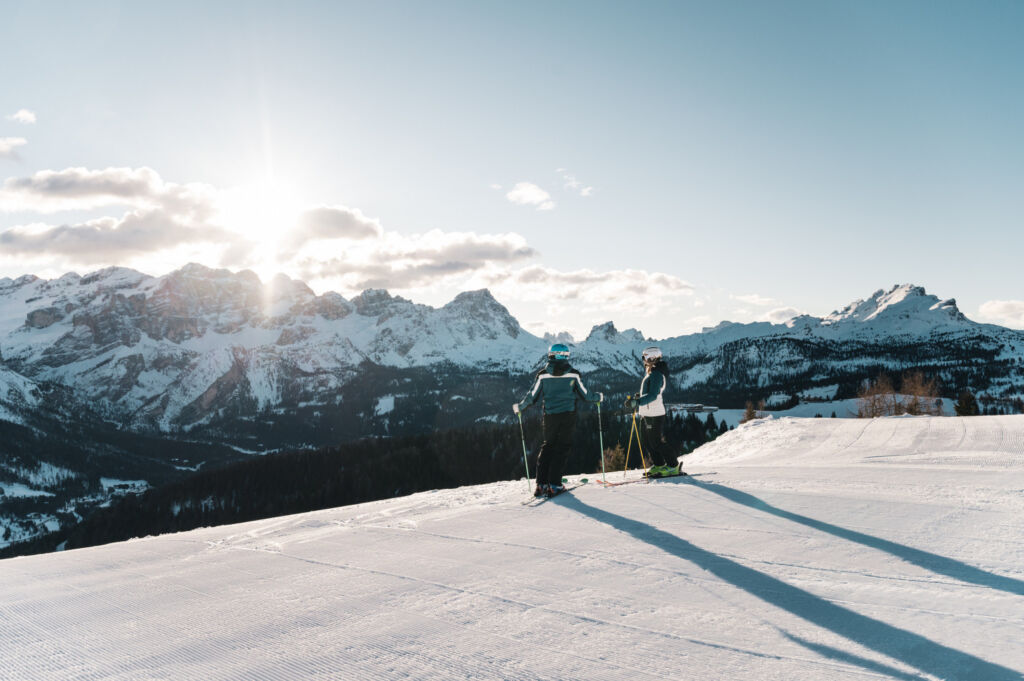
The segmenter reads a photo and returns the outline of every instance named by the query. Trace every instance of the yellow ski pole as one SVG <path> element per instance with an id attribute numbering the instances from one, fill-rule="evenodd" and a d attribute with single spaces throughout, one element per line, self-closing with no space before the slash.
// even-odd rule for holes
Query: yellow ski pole
<path id="1" fill-rule="evenodd" d="M 647 467 L 646 462 L 642 448 L 641 437 L 639 429 L 636 424 L 635 412 L 634 411 L 633 422 L 633 429 L 636 435 L 638 450 L 640 454 L 642 467 L 644 470 L 644 477 L 647 478 Z"/>

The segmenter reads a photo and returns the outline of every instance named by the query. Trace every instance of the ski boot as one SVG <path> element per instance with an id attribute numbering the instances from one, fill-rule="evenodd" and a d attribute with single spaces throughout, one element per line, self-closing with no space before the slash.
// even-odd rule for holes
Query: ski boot
<path id="1" fill-rule="evenodd" d="M 565 491 L 566 487 L 561 484 L 555 485 L 547 485 L 548 490 L 546 496 L 550 498 L 555 496 Z"/>
<path id="2" fill-rule="evenodd" d="M 533 494 L 534 497 L 550 496 L 550 486 L 546 484 L 537 484 Z"/>

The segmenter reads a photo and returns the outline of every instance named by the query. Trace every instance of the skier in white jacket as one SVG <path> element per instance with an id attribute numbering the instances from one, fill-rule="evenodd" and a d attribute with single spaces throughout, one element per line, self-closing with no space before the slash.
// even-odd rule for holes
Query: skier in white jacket
<path id="1" fill-rule="evenodd" d="M 668 380 L 668 370 L 660 349 L 656 347 L 647 347 L 642 354 L 645 371 L 639 393 L 628 400 L 630 406 L 636 408 L 642 422 L 641 431 L 644 435 L 643 451 L 650 460 L 651 466 L 646 473 L 650 477 L 663 477 L 680 473 L 677 461 L 665 454 L 667 446 L 664 440 L 663 431 L 666 412 L 663 396 Z"/>

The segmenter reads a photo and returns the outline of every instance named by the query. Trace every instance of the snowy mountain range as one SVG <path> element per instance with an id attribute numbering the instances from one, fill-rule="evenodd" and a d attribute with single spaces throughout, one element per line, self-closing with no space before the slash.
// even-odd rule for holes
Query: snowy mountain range
<path id="1" fill-rule="evenodd" d="M 7 433 L 0 447 L 0 489 L 18 484 L 34 490 L 39 505 L 56 487 L 31 487 L 32 476 L 11 473 L 54 464 L 78 479 L 92 478 L 93 499 L 103 501 L 101 478 L 150 481 L 214 461 L 280 449 L 327 445 L 370 435 L 403 434 L 512 419 L 509 405 L 526 391 L 552 337 L 529 334 L 487 290 L 464 292 L 439 309 L 417 304 L 382 290 L 368 290 L 350 300 L 335 293 L 315 294 L 306 284 L 281 276 L 263 284 L 253 272 L 216 270 L 193 264 L 159 278 L 121 267 L 46 280 L 30 275 L 0 281 L 0 425 Z M 1008 410 L 1024 396 L 1024 333 L 967 319 L 952 300 L 942 300 L 913 285 L 880 290 L 823 318 L 800 316 L 781 324 L 724 322 L 703 332 L 659 340 L 672 371 L 667 400 L 740 407 L 748 400 L 825 400 L 851 398 L 862 380 L 884 370 L 897 373 L 916 366 L 939 378 L 947 397 L 968 386 Z M 620 331 L 610 322 L 595 326 L 586 339 L 573 344 L 573 364 L 586 375 L 588 385 L 615 400 L 637 388 L 640 350 L 653 341 L 634 329 Z M 110 473 L 111 452 L 116 451 L 117 475 Z M 38 437 L 47 444 L 25 444 Z"/>
<path id="2" fill-rule="evenodd" d="M 244 447 L 259 448 L 261 442 L 230 436 L 232 422 L 299 415 L 307 421 L 326 419 L 347 399 L 355 399 L 359 417 L 385 416 L 399 426 L 409 397 L 438 404 L 470 374 L 508 377 L 499 394 L 481 398 L 494 408 L 470 411 L 473 419 L 506 414 L 505 406 L 521 391 L 552 337 L 540 338 L 527 332 L 487 290 L 462 293 L 440 309 L 417 304 L 380 290 L 368 290 L 349 301 L 334 292 L 317 296 L 304 284 L 280 275 L 264 285 L 251 271 L 233 273 L 192 264 L 160 278 L 117 267 L 48 281 L 31 276 L 0 280 L 0 386 L 0 408 L 32 405 L 33 384 L 63 385 L 126 428 L 167 433 L 209 431 Z M 722 324 L 699 333 L 660 340 L 672 370 L 672 387 L 683 398 L 735 406 L 762 393 L 842 386 L 880 368 L 929 367 L 939 372 L 948 388 L 974 387 L 1010 401 L 1024 392 L 1019 362 L 1024 354 L 1024 333 L 968 320 L 951 300 L 940 300 L 916 286 L 904 285 L 877 292 L 823 318 L 800 316 L 783 323 Z M 611 322 L 595 326 L 586 339 L 574 345 L 574 364 L 609 390 L 630 390 L 637 374 L 639 351 L 651 341 L 635 329 L 619 332 Z M 307 440 L 279 438 L 263 445 L 297 445 Z"/>

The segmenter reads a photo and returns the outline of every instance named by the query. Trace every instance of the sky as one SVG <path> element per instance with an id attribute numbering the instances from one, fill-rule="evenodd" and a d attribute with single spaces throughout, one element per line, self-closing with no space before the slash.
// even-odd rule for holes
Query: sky
<path id="1" fill-rule="evenodd" d="M 660 338 L 698 331 L 723 321 L 783 320 L 801 312 L 820 316 L 900 283 L 915 283 L 943 299 L 954 297 L 970 318 L 1024 329 L 1024 46 L 1024 4 L 1015 0 L 945 1 L 491 2 L 25 2 L 4 4 L 0 24 L 0 278 L 32 273 L 45 278 L 121 265 L 159 276 L 191 262 L 257 273 L 267 282 L 278 272 L 348 297 L 372 287 L 437 307 L 462 291 L 487 287 L 530 332 L 569 331 L 580 338 L 606 320 Z"/>

